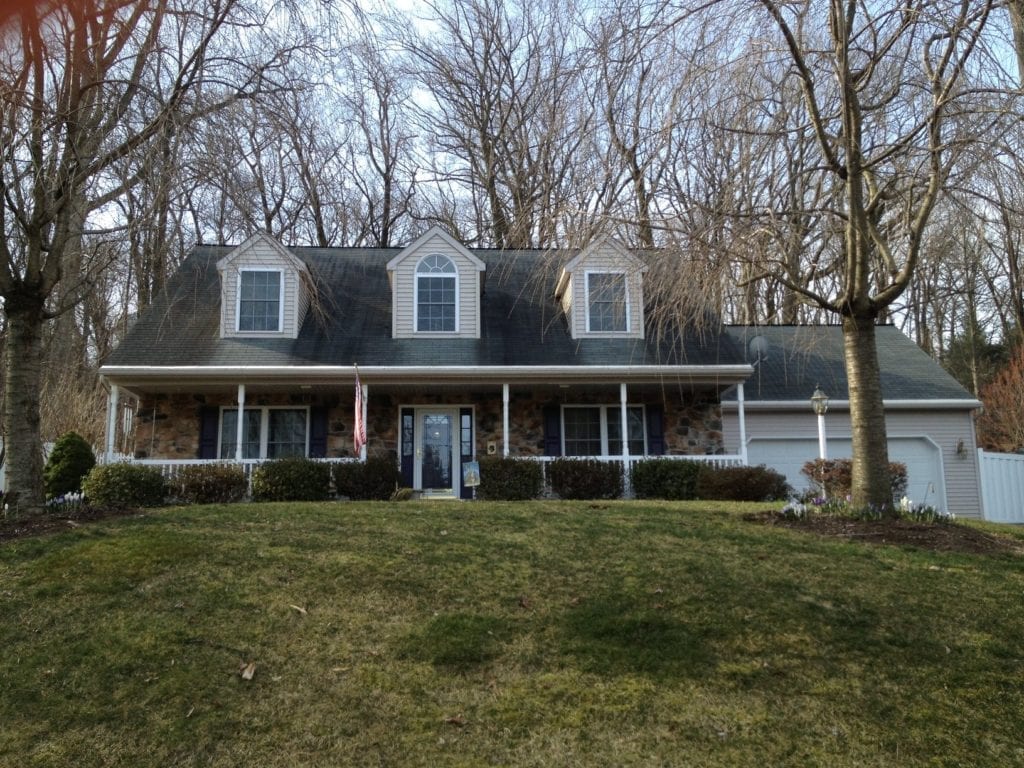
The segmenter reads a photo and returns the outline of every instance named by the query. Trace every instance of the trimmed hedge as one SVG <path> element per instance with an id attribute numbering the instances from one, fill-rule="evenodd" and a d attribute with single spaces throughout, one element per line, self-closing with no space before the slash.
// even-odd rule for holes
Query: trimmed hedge
<path id="1" fill-rule="evenodd" d="M 743 466 L 717 467 L 706 465 L 701 468 L 697 481 L 696 490 L 698 498 L 710 500 L 749 501 L 763 501 L 784 500 L 790 497 L 792 490 L 786 481 L 785 476 L 763 465 L 755 466 Z"/>
<path id="2" fill-rule="evenodd" d="M 91 448 L 84 438 L 74 432 L 68 432 L 57 440 L 48 458 L 43 471 L 44 490 L 47 498 L 53 498 L 80 491 L 83 479 L 97 463 Z"/>
<path id="3" fill-rule="evenodd" d="M 248 485 L 242 466 L 232 464 L 210 464 L 208 465 L 190 465 L 185 467 L 168 483 L 170 495 L 176 499 L 189 504 L 227 503 L 242 501 L 248 492 Z"/>
<path id="4" fill-rule="evenodd" d="M 477 488 L 477 498 L 489 500 L 526 500 L 540 497 L 543 487 L 543 470 L 540 462 L 532 460 L 493 456 L 479 458 L 480 472 L 480 484 Z"/>
<path id="5" fill-rule="evenodd" d="M 844 499 L 850 495 L 852 490 L 852 459 L 816 459 L 805 463 L 801 471 L 817 489 L 824 485 L 827 497 L 835 499 Z M 905 495 L 908 481 L 906 465 L 900 462 L 890 462 L 889 467 L 892 497 L 894 501 L 899 499 Z"/>
<path id="6" fill-rule="evenodd" d="M 679 500 L 687 500 L 696 498 L 697 480 L 702 468 L 701 462 L 682 460 L 658 459 L 644 459 L 633 464 L 631 477 L 633 490 L 637 498 Z"/>
<path id="7" fill-rule="evenodd" d="M 388 500 L 393 498 L 402 481 L 396 458 L 392 456 L 371 456 L 364 462 L 348 462 L 334 465 L 334 482 L 338 494 L 353 500 Z"/>
<path id="8" fill-rule="evenodd" d="M 269 461 L 255 468 L 252 475 L 252 496 L 254 501 L 321 501 L 330 497 L 331 469 L 329 464 L 299 457 L 291 457 Z"/>
<path id="9" fill-rule="evenodd" d="M 623 480 L 620 462 L 588 459 L 560 458 L 550 461 L 547 466 L 548 483 L 552 491 L 561 499 L 613 499 L 621 497 L 623 492 Z"/>
<path id="10" fill-rule="evenodd" d="M 166 490 L 163 476 L 157 467 L 127 463 L 117 463 L 95 466 L 82 482 L 82 489 L 90 506 L 122 509 L 126 508 L 156 506 L 163 503 Z"/>

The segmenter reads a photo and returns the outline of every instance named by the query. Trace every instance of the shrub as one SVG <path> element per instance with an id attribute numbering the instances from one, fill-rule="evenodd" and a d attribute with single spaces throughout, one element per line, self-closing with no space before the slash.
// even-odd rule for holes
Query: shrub
<path id="1" fill-rule="evenodd" d="M 369 457 L 365 463 L 351 462 L 335 465 L 334 470 L 335 486 L 339 495 L 355 500 L 388 500 L 392 498 L 402 480 L 396 459 L 393 455 Z"/>
<path id="2" fill-rule="evenodd" d="M 559 458 L 548 463 L 548 480 L 551 490 L 562 499 L 611 499 L 621 497 L 623 490 L 623 481 L 621 465 L 617 462 L 588 459 Z"/>
<path id="3" fill-rule="evenodd" d="M 154 506 L 162 504 L 165 494 L 165 482 L 158 467 L 127 463 L 117 463 L 95 466 L 82 482 L 82 488 L 90 505 L 111 508 L 124 508 Z"/>
<path id="4" fill-rule="evenodd" d="M 477 489 L 478 498 L 490 500 L 525 500 L 540 497 L 543 486 L 543 470 L 540 462 L 527 459 L 518 459 L 506 457 L 489 456 L 480 458 L 480 485 Z"/>
<path id="5" fill-rule="evenodd" d="M 252 475 L 252 495 L 254 501 L 317 501 L 327 499 L 330 493 L 331 469 L 329 464 L 298 457 L 291 457 L 270 461 L 255 468 Z"/>
<path id="6" fill-rule="evenodd" d="M 634 492 L 637 498 L 681 500 L 694 499 L 696 495 L 697 478 L 702 466 L 699 462 L 683 460 L 657 459 L 646 459 L 633 464 L 631 477 Z"/>
<path id="7" fill-rule="evenodd" d="M 225 464 L 209 464 L 205 465 L 187 465 L 168 483 L 170 495 L 186 504 L 228 503 L 242 500 L 248 492 L 248 483 L 241 465 Z"/>
<path id="8" fill-rule="evenodd" d="M 802 474 L 810 480 L 816 488 L 823 487 L 827 497 L 846 499 L 851 493 L 852 485 L 852 459 L 818 459 L 806 462 L 802 469 Z M 892 497 L 894 501 L 905 494 L 908 480 L 906 465 L 899 462 L 890 462 L 889 467 Z"/>
<path id="9" fill-rule="evenodd" d="M 74 432 L 68 432 L 57 440 L 47 460 L 43 473 L 44 489 L 48 499 L 80 491 L 83 479 L 96 464 L 95 458 L 91 447 L 81 436 Z"/>
<path id="10" fill-rule="evenodd" d="M 787 499 L 793 492 L 783 475 L 763 465 L 751 466 L 716 467 L 708 465 L 701 467 L 697 482 L 697 493 L 700 499 L 738 501 L 765 501 Z"/>

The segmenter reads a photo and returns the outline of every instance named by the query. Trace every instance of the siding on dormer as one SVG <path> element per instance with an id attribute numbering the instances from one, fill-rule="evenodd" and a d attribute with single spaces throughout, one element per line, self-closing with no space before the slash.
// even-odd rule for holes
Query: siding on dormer
<path id="1" fill-rule="evenodd" d="M 396 265 L 391 277 L 393 294 L 393 337 L 400 338 L 479 338 L 481 334 L 480 315 L 481 274 L 474 265 L 440 236 L 428 238 Z M 440 254 L 450 259 L 456 267 L 458 278 L 457 315 L 457 332 L 419 332 L 415 330 L 416 268 L 422 258 L 432 254 Z"/>
<path id="2" fill-rule="evenodd" d="M 569 319 L 573 338 L 643 338 L 644 332 L 643 273 L 636 262 L 624 258 L 622 252 L 609 243 L 602 243 L 593 248 L 584 259 L 577 263 L 569 277 L 567 288 L 561 298 L 561 304 Z M 587 313 L 586 276 L 588 272 L 624 273 L 626 280 L 628 319 L 628 332 L 587 332 Z"/>
<path id="3" fill-rule="evenodd" d="M 233 336 L 277 338 L 276 337 L 296 338 L 309 306 L 310 299 L 307 286 L 293 265 L 282 259 L 281 255 L 263 241 L 257 241 L 235 255 L 221 273 L 222 296 L 221 313 L 221 337 Z M 248 269 L 279 269 L 282 274 L 283 291 L 282 296 L 283 307 L 282 326 L 280 332 L 238 332 L 236 319 L 240 272 Z"/>

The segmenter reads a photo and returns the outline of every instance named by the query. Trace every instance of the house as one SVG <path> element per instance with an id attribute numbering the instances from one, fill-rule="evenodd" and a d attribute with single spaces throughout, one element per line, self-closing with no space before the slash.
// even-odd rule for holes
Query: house
<path id="1" fill-rule="evenodd" d="M 238 246 L 197 246 L 169 282 L 167 290 L 139 319 L 100 371 L 109 388 L 107 455 L 128 441 L 135 460 L 162 465 L 168 473 L 187 463 L 232 459 L 248 465 L 271 458 L 298 454 L 341 462 L 378 454 L 396 457 L 406 484 L 424 496 L 469 497 L 473 490 L 462 486 L 460 466 L 484 454 L 527 457 L 542 461 L 558 456 L 593 456 L 627 463 L 641 456 L 660 456 L 733 464 L 771 458 L 770 436 L 814 434 L 815 424 L 802 389 L 808 379 L 792 380 L 793 402 L 767 397 L 764 376 L 784 357 L 785 341 L 765 359 L 752 359 L 744 329 L 678 328 L 652 323 L 644 260 L 609 238 L 598 239 L 582 250 L 555 251 L 471 249 L 434 227 L 404 248 L 288 248 L 260 233 Z M 840 451 L 841 370 L 828 369 L 834 377 L 819 380 L 824 388 L 834 385 L 830 426 L 835 450 Z M 358 380 L 368 444 L 353 454 L 354 403 Z M 794 408 L 784 425 L 770 422 L 767 403 Z M 907 415 L 927 422 L 944 410 L 932 402 Z M 925 358 L 914 374 L 931 383 L 939 367 Z M 816 456 L 813 447 L 791 445 L 805 460 Z M 745 426 L 749 409 L 757 414 L 754 425 Z M 973 432 L 962 439 L 973 449 Z M 131 420 L 117 416 L 127 407 Z"/>
<path id="2" fill-rule="evenodd" d="M 237 246 L 198 246 L 170 280 L 166 294 L 145 311 L 100 371 L 110 390 L 107 454 L 124 441 L 117 415 L 127 403 L 133 411 L 134 458 L 171 467 L 190 462 L 229 459 L 251 462 L 293 454 L 351 460 L 356 375 L 362 387 L 368 443 L 362 453 L 396 455 L 406 484 L 426 496 L 470 496 L 461 483 L 460 465 L 484 454 L 535 457 L 581 455 L 614 458 L 671 455 L 739 464 L 740 456 L 726 456 L 719 403 L 724 390 L 742 384 L 754 370 L 723 331 L 652 330 L 645 317 L 644 263 L 613 239 L 599 239 L 583 250 L 566 252 L 469 249 L 435 227 L 404 248 L 286 248 L 262 233 Z"/>
<path id="3" fill-rule="evenodd" d="M 841 326 L 732 326 L 726 330 L 755 369 L 744 385 L 743 412 L 747 461 L 752 464 L 764 464 L 784 474 L 796 490 L 811 485 L 800 471 L 805 462 L 818 457 L 818 427 L 809 399 L 818 386 L 830 399 L 824 422 L 828 458 L 851 457 L 851 428 Z M 876 327 L 876 344 L 879 360 L 890 459 L 907 465 L 909 499 L 966 517 L 981 517 L 979 469 L 973 417 L 982 404 L 896 327 L 885 325 Z M 725 394 L 722 404 L 726 450 L 740 450 L 740 405 L 735 390 Z"/>

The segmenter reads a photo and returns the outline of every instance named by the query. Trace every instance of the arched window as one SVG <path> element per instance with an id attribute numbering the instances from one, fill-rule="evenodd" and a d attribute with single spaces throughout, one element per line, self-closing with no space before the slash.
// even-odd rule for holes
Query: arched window
<path id="1" fill-rule="evenodd" d="M 416 330 L 422 332 L 455 332 L 457 328 L 457 271 L 451 259 L 439 254 L 432 254 L 422 259 L 416 267 Z"/>

